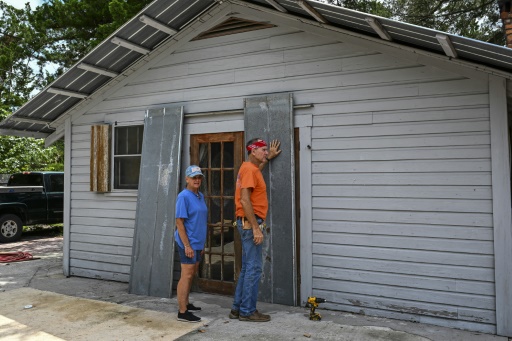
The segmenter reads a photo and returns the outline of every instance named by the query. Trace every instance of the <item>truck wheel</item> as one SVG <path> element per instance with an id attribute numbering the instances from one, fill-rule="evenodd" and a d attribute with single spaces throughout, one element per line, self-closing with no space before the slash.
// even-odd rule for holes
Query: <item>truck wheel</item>
<path id="1" fill-rule="evenodd" d="M 21 237 L 23 226 L 21 219 L 17 216 L 13 214 L 7 214 L 0 216 L 0 242 L 13 242 L 19 240 Z"/>

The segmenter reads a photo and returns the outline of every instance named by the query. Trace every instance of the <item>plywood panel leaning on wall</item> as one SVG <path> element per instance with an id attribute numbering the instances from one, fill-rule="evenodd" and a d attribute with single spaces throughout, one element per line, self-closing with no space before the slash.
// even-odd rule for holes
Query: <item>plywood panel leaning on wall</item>
<path id="1" fill-rule="evenodd" d="M 95 125 L 91 127 L 90 174 L 90 191 L 101 192 L 110 192 L 110 163 L 111 141 L 111 125 Z"/>

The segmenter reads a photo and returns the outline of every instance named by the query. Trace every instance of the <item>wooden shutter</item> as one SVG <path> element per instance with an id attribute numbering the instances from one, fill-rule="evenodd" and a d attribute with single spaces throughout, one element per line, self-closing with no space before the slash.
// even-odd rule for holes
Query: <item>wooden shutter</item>
<path id="1" fill-rule="evenodd" d="M 109 192 L 110 188 L 111 142 L 111 126 L 107 124 L 103 125 L 96 125 L 91 127 L 90 172 L 90 191 L 101 192 Z"/>

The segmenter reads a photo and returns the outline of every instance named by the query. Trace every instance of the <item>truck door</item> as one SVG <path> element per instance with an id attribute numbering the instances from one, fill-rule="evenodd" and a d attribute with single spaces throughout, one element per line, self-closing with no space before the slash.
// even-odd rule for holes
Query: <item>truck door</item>
<path id="1" fill-rule="evenodd" d="M 11 175 L 9 179 L 8 186 L 19 186 L 24 187 L 19 190 L 16 196 L 11 198 L 14 202 L 26 205 L 26 225 L 31 225 L 45 222 L 47 217 L 47 204 L 45 198 L 46 194 L 42 191 L 32 191 L 29 187 L 36 186 L 41 186 L 44 190 L 43 175 L 39 173 L 23 172 Z"/>
<path id="2" fill-rule="evenodd" d="M 47 207 L 48 223 L 61 223 L 63 220 L 63 213 L 64 179 L 64 174 L 50 174 L 47 178 L 47 182 L 46 186 L 47 190 Z"/>

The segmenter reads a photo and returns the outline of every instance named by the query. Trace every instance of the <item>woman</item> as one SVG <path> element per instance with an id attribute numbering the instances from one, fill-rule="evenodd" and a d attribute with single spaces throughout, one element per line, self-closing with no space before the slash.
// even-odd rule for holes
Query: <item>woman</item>
<path id="1" fill-rule="evenodd" d="M 177 244 L 181 265 L 181 276 L 177 288 L 177 297 L 179 309 L 178 316 L 178 321 L 191 322 L 198 322 L 202 319 L 190 312 L 202 309 L 189 303 L 189 295 L 193 278 L 199 268 L 207 233 L 207 208 L 203 194 L 198 191 L 204 178 L 204 176 L 199 166 L 191 165 L 186 170 L 186 189 L 180 192 L 177 198 L 176 205 L 176 221 L 177 229 L 175 232 L 175 239 Z"/>

